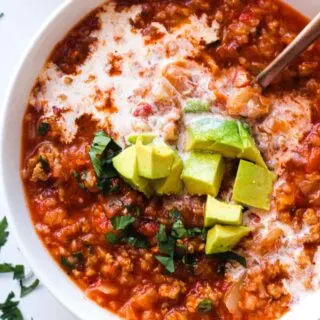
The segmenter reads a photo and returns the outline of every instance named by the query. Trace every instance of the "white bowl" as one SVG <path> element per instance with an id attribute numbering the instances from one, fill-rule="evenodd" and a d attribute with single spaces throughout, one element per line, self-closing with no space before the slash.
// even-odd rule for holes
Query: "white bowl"
<path id="1" fill-rule="evenodd" d="M 22 126 L 22 120 L 26 107 L 28 96 L 43 65 L 56 43 L 63 38 L 68 31 L 83 17 L 93 9 L 103 2 L 102 0 L 71 0 L 64 3 L 58 10 L 53 13 L 39 31 L 24 55 L 19 66 L 16 74 L 10 86 L 3 110 L 0 137 L 0 176 L 3 183 L 4 197 L 4 206 L 7 217 L 20 247 L 31 267 L 44 284 L 54 295 L 63 304 L 82 320 L 119 319 L 115 315 L 101 308 L 89 299 L 85 295 L 68 277 L 51 257 L 36 234 L 24 197 L 24 193 L 20 177 L 20 161 Z M 296 307 L 294 311 L 285 316 L 286 319 L 317 319 L 316 314 L 320 314 L 316 300 L 320 301 L 320 292 L 317 292 Z M 298 9 L 302 10 L 305 15 L 313 16 L 320 8 L 317 0 L 309 1 L 287 0 Z"/>

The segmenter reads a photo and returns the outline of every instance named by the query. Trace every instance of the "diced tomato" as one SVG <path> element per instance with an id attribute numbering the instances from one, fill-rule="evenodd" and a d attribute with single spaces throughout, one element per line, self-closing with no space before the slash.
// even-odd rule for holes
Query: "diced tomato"
<path id="1" fill-rule="evenodd" d="M 147 222 L 142 222 L 138 228 L 138 232 L 148 237 L 154 237 L 157 233 L 159 229 L 159 226 L 157 222 L 155 221 L 149 221 Z"/>
<path id="2" fill-rule="evenodd" d="M 154 112 L 152 107 L 151 104 L 145 102 L 141 102 L 143 103 L 140 103 L 134 108 L 133 113 L 132 113 L 134 117 L 147 117 L 153 114 Z"/>

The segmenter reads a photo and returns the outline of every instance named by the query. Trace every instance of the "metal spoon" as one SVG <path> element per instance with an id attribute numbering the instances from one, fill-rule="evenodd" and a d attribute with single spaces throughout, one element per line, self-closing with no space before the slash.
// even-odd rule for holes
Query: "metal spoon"
<path id="1" fill-rule="evenodd" d="M 267 87 L 280 72 L 295 58 L 302 52 L 307 48 L 320 37 L 320 11 L 313 19 L 298 35 L 272 62 L 257 76 L 257 80 L 259 84 L 263 87 Z"/>

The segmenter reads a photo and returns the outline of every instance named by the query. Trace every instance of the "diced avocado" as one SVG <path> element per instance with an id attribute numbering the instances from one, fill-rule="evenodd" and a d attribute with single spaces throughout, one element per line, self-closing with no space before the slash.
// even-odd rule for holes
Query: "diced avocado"
<path id="1" fill-rule="evenodd" d="M 158 180 L 153 180 L 152 184 L 155 191 L 157 195 L 172 194 L 178 194 L 182 192 L 183 188 L 183 184 L 181 179 L 181 175 L 183 168 L 183 163 L 177 153 L 175 153 L 173 163 L 170 174 L 167 178 L 157 179 Z"/>
<path id="2" fill-rule="evenodd" d="M 156 136 L 156 134 L 152 132 L 145 132 L 141 133 L 131 134 L 127 137 L 127 141 L 132 144 L 135 144 L 138 138 L 141 139 L 143 144 L 148 144 L 152 142 Z"/>
<path id="3" fill-rule="evenodd" d="M 185 163 L 183 171 L 181 177 L 185 184 L 187 189 L 190 194 L 210 194 L 214 196 L 218 194 L 221 183 L 225 170 L 225 164 L 223 158 L 220 154 L 212 154 L 206 153 L 192 152 L 190 156 Z"/>
<path id="4" fill-rule="evenodd" d="M 138 138 L 136 144 L 137 152 L 138 172 L 140 176 L 150 179 L 156 179 L 168 177 L 170 173 L 174 158 L 174 151 L 167 145 L 163 143 L 155 145 L 154 144 L 144 145 L 141 138 Z"/>
<path id="5" fill-rule="evenodd" d="M 136 146 L 134 145 L 127 148 L 115 157 L 114 157 L 112 161 L 114 167 L 123 179 L 135 189 L 136 189 L 148 196 L 152 195 L 152 190 L 147 179 L 143 178 L 138 175 L 137 159 L 136 154 Z"/>
<path id="6" fill-rule="evenodd" d="M 188 151 L 192 150 L 201 151 L 214 151 L 220 153 L 224 156 L 233 158 L 242 152 L 242 143 L 239 134 L 237 121 L 210 117 L 200 119 L 190 122 L 187 126 L 186 149 Z"/>
<path id="7" fill-rule="evenodd" d="M 239 242 L 242 238 L 250 233 L 250 228 L 243 226 L 228 226 L 216 225 L 208 231 L 207 235 L 205 252 L 208 254 L 212 254 L 229 251 Z"/>
<path id="8" fill-rule="evenodd" d="M 224 202 L 220 201 L 209 195 L 208 195 L 206 203 L 204 224 L 207 228 L 216 224 L 237 225 L 241 225 L 243 216 L 242 211 L 242 206 L 238 205 L 231 204 Z"/>
<path id="9" fill-rule="evenodd" d="M 251 161 L 263 167 L 267 168 L 267 167 L 261 155 L 261 154 L 248 130 L 242 122 L 238 121 L 238 124 L 239 134 L 242 141 L 243 150 L 242 151 L 238 156 L 239 158 L 243 158 Z"/>
<path id="10" fill-rule="evenodd" d="M 210 108 L 210 107 L 209 103 L 206 102 L 198 99 L 188 99 L 184 108 L 183 109 L 184 112 L 187 113 L 208 112 Z"/>
<path id="11" fill-rule="evenodd" d="M 269 210 L 270 208 L 270 197 L 272 193 L 273 188 L 273 184 L 276 178 L 275 174 L 264 168 L 244 160 L 240 160 L 235 182 L 234 184 L 232 200 L 239 203 L 249 206 L 262 209 Z"/>

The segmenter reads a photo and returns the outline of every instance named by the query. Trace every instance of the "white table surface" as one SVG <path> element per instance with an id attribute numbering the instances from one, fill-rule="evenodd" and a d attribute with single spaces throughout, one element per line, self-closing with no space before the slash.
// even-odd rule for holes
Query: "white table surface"
<path id="1" fill-rule="evenodd" d="M 1 41 L 0 50 L 0 107 L 1 109 L 6 88 L 16 66 L 17 62 L 28 43 L 39 27 L 46 18 L 63 0 L 0 0 L 0 12 L 4 12 L 4 17 L 0 18 L 0 37 Z M 74 316 L 59 303 L 44 286 L 40 285 L 33 293 L 22 299 L 19 306 L 26 320 L 34 319 L 35 320 L 74 320 L 78 319 Z M 0 263 L 6 262 L 17 264 L 25 264 L 25 261 L 18 249 L 12 234 L 11 234 L 7 243 L 0 252 Z M 19 296 L 19 287 L 16 281 L 12 280 L 12 274 L 7 275 L 0 275 L 0 303 L 4 301 L 9 292 L 12 290 Z M 0 220 L 5 213 L 3 209 L 3 194 L 0 189 Z"/>

